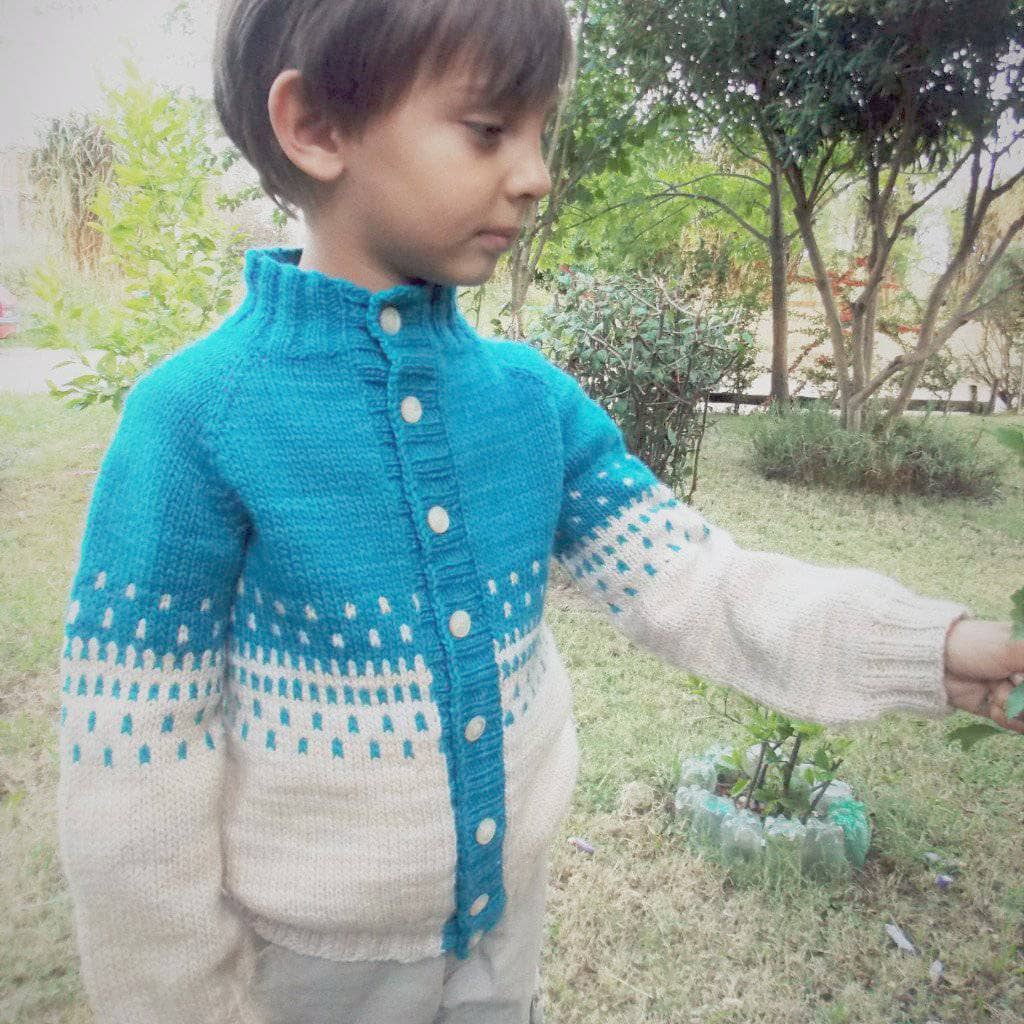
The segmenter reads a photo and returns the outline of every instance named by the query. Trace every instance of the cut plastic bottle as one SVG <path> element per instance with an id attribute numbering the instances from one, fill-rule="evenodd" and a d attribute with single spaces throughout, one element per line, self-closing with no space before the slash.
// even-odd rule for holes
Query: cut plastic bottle
<path id="1" fill-rule="evenodd" d="M 737 776 L 736 768 L 727 762 L 733 748 L 718 744 L 701 754 L 681 756 L 679 784 L 675 797 L 676 814 L 688 824 L 690 837 L 697 845 L 720 851 L 725 864 L 749 864 L 771 859 L 811 874 L 830 874 L 847 869 L 849 865 L 864 866 L 872 832 L 864 805 L 853 799 L 851 786 L 840 780 L 831 781 L 806 822 L 779 816 L 769 816 L 763 821 L 747 808 L 737 808 L 733 800 L 716 794 L 720 780 L 732 785 Z M 798 764 L 794 770 L 790 789 L 810 793 L 810 784 L 802 773 L 812 765 Z M 745 749 L 744 761 L 752 775 L 761 749 L 758 744 Z"/>

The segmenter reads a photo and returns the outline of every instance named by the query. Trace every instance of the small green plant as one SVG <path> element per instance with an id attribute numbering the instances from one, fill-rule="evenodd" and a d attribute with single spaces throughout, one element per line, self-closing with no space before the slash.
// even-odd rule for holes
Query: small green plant
<path id="1" fill-rule="evenodd" d="M 713 712 L 739 726 L 748 742 L 734 746 L 720 763 L 737 776 L 728 794 L 737 807 L 746 809 L 763 817 L 780 816 L 807 822 L 830 784 L 836 781 L 838 771 L 853 740 L 847 737 L 829 736 L 824 726 L 795 720 L 783 714 L 763 707 L 745 696 L 724 690 L 695 677 L 690 677 L 689 690 L 704 699 Z M 759 749 L 752 769 L 747 749 L 753 745 Z M 730 704 L 739 701 L 739 713 L 733 712 Z M 806 749 L 815 743 L 816 747 L 808 759 Z M 800 759 L 802 749 L 805 753 L 804 760 Z"/>
<path id="2" fill-rule="evenodd" d="M 995 733 L 1004 733 L 1008 731 L 993 723 L 979 721 L 953 730 L 947 734 L 947 740 L 958 742 L 965 751 L 981 740 Z M 1024 430 L 1014 427 L 997 427 L 992 432 L 999 441 L 1012 450 L 1018 457 L 1020 464 L 1024 469 Z M 1011 596 L 1011 607 L 1012 637 L 1017 640 L 1024 640 L 1024 585 Z M 1007 719 L 1013 719 L 1024 715 L 1024 684 L 1019 684 L 1010 694 L 1006 702 L 1005 711 Z"/>
<path id="3" fill-rule="evenodd" d="M 916 494 L 937 497 L 972 497 L 987 501 L 997 493 L 1000 480 L 999 466 L 978 454 L 976 437 L 972 440 L 947 422 L 906 418 L 896 421 L 887 432 L 880 431 L 878 417 L 870 417 L 862 431 L 845 430 L 829 410 L 829 402 L 817 402 L 807 411 L 790 411 L 773 407 L 769 414 L 758 418 L 751 440 L 755 468 L 767 479 L 895 495 Z"/>

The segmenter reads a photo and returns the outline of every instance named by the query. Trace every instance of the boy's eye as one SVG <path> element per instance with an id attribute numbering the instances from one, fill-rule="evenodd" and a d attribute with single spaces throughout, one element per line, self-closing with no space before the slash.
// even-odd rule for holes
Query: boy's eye
<path id="1" fill-rule="evenodd" d="M 480 122 L 466 122 L 466 125 L 483 140 L 490 143 L 496 142 L 504 130 L 503 125 L 494 123 Z"/>

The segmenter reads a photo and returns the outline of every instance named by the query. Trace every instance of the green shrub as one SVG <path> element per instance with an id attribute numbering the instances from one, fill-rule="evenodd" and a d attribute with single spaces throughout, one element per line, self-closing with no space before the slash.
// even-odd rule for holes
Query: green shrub
<path id="1" fill-rule="evenodd" d="M 696 486 L 699 453 L 706 422 L 708 398 L 728 374 L 744 373 L 752 360 L 753 340 L 748 327 L 753 311 L 736 303 L 711 306 L 710 296 L 701 293 L 692 279 L 668 280 L 652 275 L 594 277 L 580 272 L 561 275 L 553 304 L 544 312 L 539 348 L 559 366 L 577 379 L 589 395 L 606 409 L 622 429 L 628 448 L 646 463 L 659 478 L 690 500 Z"/>
<path id="2" fill-rule="evenodd" d="M 997 464 L 979 453 L 976 437 L 969 437 L 947 421 L 905 418 L 897 422 L 884 437 L 872 418 L 863 431 L 845 431 L 823 402 L 805 411 L 771 412 L 757 422 L 751 434 L 755 467 L 765 478 L 896 495 L 904 494 L 991 499 L 997 492 L 1001 474 Z"/>
<path id="3" fill-rule="evenodd" d="M 106 91 L 107 112 L 96 117 L 113 147 L 115 160 L 109 180 L 100 185 L 89 203 L 95 229 L 104 237 L 100 267 L 111 283 L 108 296 L 97 291 L 94 301 L 78 287 L 67 287 L 61 267 L 50 264 L 36 267 L 32 288 L 39 307 L 28 330 L 35 343 L 56 347 L 90 348 L 101 352 L 94 364 L 81 352 L 87 371 L 62 385 L 51 384 L 51 394 L 76 409 L 107 400 L 118 410 L 137 378 L 183 345 L 206 334 L 231 307 L 247 238 L 218 211 L 236 207 L 251 196 L 251 189 L 228 195 L 219 191 L 221 174 L 238 158 L 238 150 L 215 151 L 209 104 L 179 91 L 165 92 L 146 79 L 132 62 L 126 61 L 127 85 Z"/>

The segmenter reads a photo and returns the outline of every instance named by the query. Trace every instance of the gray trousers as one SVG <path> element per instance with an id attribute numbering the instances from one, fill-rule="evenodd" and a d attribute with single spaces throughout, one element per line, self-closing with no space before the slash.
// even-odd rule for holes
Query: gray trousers
<path id="1" fill-rule="evenodd" d="M 262 1005 L 268 1024 L 542 1024 L 538 995 L 538 966 L 544 931 L 544 912 L 548 867 L 546 859 L 540 866 L 528 893 L 509 906 L 497 926 L 481 936 L 465 961 L 448 954 L 408 963 L 393 961 L 338 962 L 301 954 L 261 939 L 253 987 L 257 1002 Z"/>

